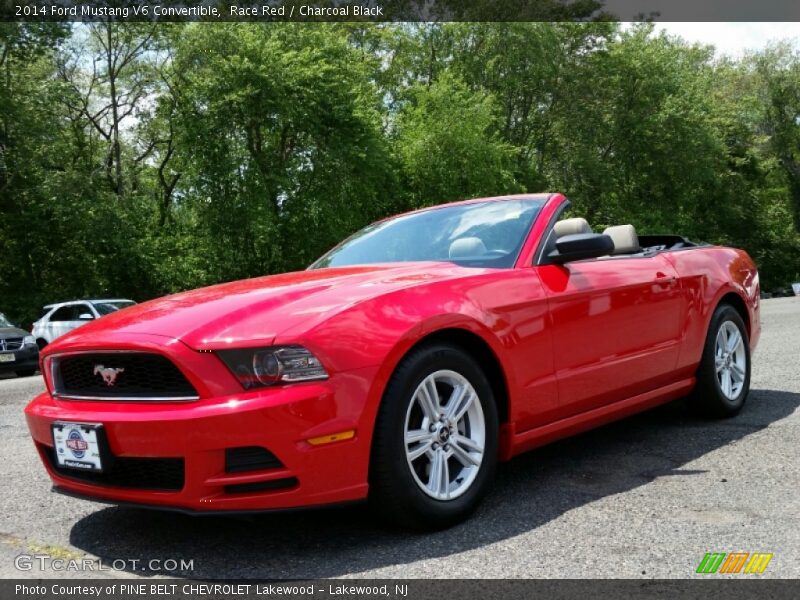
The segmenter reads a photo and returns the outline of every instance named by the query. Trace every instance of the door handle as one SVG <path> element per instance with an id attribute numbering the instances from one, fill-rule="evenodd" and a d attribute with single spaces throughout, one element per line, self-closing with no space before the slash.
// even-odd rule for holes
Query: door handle
<path id="1" fill-rule="evenodd" d="M 665 287 L 670 287 L 674 286 L 677 281 L 676 277 L 667 275 L 662 272 L 656 272 L 656 278 L 655 283 L 660 286 Z"/>

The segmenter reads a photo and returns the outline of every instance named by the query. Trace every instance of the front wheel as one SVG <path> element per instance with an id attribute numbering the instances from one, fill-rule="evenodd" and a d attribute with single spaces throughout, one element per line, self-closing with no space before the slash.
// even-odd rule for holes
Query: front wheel
<path id="1" fill-rule="evenodd" d="M 721 304 L 712 317 L 700 365 L 697 374 L 697 382 L 694 397 L 698 407 L 705 415 L 720 418 L 735 416 L 743 407 L 749 392 L 750 380 L 750 350 L 746 327 L 739 313 L 731 305 Z"/>
<path id="2" fill-rule="evenodd" d="M 370 479 L 370 498 L 376 510 L 389 519 L 417 528 L 436 529 L 449 526 L 466 517 L 477 505 L 486 492 L 494 475 L 497 450 L 497 411 L 491 388 L 482 370 L 470 355 L 455 346 L 437 344 L 416 349 L 400 363 L 387 388 L 375 427 Z"/>

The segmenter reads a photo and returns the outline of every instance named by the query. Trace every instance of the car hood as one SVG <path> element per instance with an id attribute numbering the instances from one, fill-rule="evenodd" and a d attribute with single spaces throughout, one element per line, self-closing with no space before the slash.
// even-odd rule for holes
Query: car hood
<path id="1" fill-rule="evenodd" d="M 111 334 L 145 334 L 165 336 L 178 339 L 194 349 L 217 349 L 231 345 L 268 345 L 282 332 L 299 326 L 308 328 L 360 301 L 399 289 L 433 281 L 475 274 L 483 269 L 464 268 L 451 263 L 437 262 L 417 262 L 309 270 L 232 282 L 168 296 L 118 311 L 86 325 L 59 340 L 59 346 L 73 342 L 92 345 L 101 343 Z"/>
<path id="2" fill-rule="evenodd" d="M 22 329 L 14 327 L 4 327 L 0 329 L 0 338 L 11 338 L 24 337 L 30 335 L 30 333 Z"/>

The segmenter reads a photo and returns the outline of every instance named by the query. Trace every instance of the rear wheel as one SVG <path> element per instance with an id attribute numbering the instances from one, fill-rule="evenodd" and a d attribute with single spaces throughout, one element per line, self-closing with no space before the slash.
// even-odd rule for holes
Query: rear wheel
<path id="1" fill-rule="evenodd" d="M 712 317 L 697 378 L 697 383 L 694 395 L 696 406 L 707 416 L 722 418 L 734 416 L 742 409 L 749 393 L 750 377 L 750 355 L 749 342 L 745 325 L 739 313 L 730 305 L 720 304 Z"/>
<path id="2" fill-rule="evenodd" d="M 376 422 L 370 478 L 370 498 L 376 510 L 384 517 L 414 528 L 436 529 L 449 526 L 466 517 L 477 505 L 486 492 L 494 474 L 497 450 L 497 412 L 491 388 L 483 372 L 471 356 L 456 346 L 437 344 L 417 349 L 404 359 L 390 381 Z"/>

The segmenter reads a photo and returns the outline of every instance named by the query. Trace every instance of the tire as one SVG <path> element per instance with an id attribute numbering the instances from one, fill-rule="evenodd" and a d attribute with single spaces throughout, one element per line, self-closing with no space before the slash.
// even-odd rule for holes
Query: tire
<path id="1" fill-rule="evenodd" d="M 729 304 L 720 304 L 712 316 L 699 368 L 696 377 L 697 381 L 693 397 L 693 405 L 705 416 L 713 418 L 729 418 L 739 413 L 743 407 L 749 392 L 751 367 L 749 341 L 746 328 L 740 314 Z"/>
<path id="2" fill-rule="evenodd" d="M 375 425 L 370 466 L 370 500 L 374 510 L 392 523 L 418 529 L 434 530 L 448 527 L 466 518 L 486 494 L 495 473 L 498 441 L 498 423 L 497 410 L 491 387 L 478 363 L 460 347 L 437 343 L 416 348 L 399 364 L 387 387 Z M 436 393 L 438 406 L 425 402 Z M 456 397 L 460 402 L 450 404 Z"/>
<path id="3" fill-rule="evenodd" d="M 15 371 L 16 375 L 19 377 L 29 377 L 34 375 L 36 371 L 36 369 L 24 369 L 26 370 L 21 370 Z"/>

